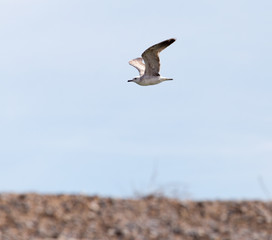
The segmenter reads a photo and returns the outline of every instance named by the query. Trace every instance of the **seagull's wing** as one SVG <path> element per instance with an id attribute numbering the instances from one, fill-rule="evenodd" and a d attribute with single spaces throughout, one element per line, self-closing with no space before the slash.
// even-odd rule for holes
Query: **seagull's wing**
<path id="1" fill-rule="evenodd" d="M 145 72 L 144 74 L 148 76 L 159 76 L 160 66 L 160 64 L 159 53 L 174 42 L 176 41 L 176 39 L 172 38 L 152 46 L 143 52 L 142 57 L 144 60 L 146 68 L 145 67 Z"/>
<path id="2" fill-rule="evenodd" d="M 144 74 L 145 70 L 145 65 L 142 60 L 142 58 L 138 58 L 134 59 L 130 61 L 129 62 L 130 65 L 136 68 L 139 72 L 140 76 L 142 76 Z"/>

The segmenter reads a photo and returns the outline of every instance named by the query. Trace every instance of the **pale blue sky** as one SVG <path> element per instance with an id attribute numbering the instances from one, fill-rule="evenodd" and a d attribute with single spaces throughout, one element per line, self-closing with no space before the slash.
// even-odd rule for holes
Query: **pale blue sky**
<path id="1" fill-rule="evenodd" d="M 46 1 L 26 0 L 0 0 L 0 9 L 0 191 L 26 192 L 31 191 L 58 193 L 74 193 L 81 192 L 111 196 L 132 196 L 136 192 L 145 193 L 162 187 L 167 193 L 171 187 L 180 192 L 189 191 L 191 199 L 237 199 L 250 198 L 267 199 L 272 192 L 272 73 L 271 69 L 272 55 L 272 2 L 268 0 L 254 1 L 239 0 L 167 1 L 92 1 L 50 0 Z M 178 40 L 161 54 L 162 75 L 175 80 L 150 87 L 142 87 L 126 81 L 137 75 L 137 71 L 128 64 L 129 60 L 139 56 L 149 46 L 174 36 Z M 261 180 L 264 184 L 269 193 L 262 189 Z"/>

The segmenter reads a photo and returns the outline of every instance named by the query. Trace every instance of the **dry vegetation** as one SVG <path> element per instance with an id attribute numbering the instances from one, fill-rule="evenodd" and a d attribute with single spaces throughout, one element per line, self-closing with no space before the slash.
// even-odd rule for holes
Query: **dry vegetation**
<path id="1" fill-rule="evenodd" d="M 246 201 L 237 202 L 227 201 L 200 202 L 182 201 L 160 197 L 151 196 L 139 199 L 117 199 L 94 197 L 79 195 L 60 195 L 16 194 L 0 194 L 0 239 L 6 240 L 57 239 L 65 239 L 138 240 L 247 240 L 255 239 L 262 240 L 272 240 L 272 202 Z"/>

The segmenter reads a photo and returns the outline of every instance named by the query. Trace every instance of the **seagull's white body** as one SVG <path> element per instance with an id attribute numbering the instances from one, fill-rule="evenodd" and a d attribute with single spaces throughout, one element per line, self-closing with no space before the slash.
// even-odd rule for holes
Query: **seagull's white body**
<path id="1" fill-rule="evenodd" d="M 161 77 L 162 76 L 143 76 L 141 77 L 136 77 L 136 79 L 133 79 L 133 83 L 134 82 L 142 86 L 154 85 L 162 82 L 163 81 L 169 80 L 173 80 L 173 79 Z M 131 81 L 130 79 L 129 81 Z"/>
<path id="2" fill-rule="evenodd" d="M 129 60 L 129 64 L 135 67 L 139 72 L 140 76 L 136 77 L 131 80 L 128 80 L 128 82 L 134 82 L 142 86 L 145 86 L 157 84 L 167 80 L 174 80 L 170 78 L 161 77 L 159 73 L 160 69 L 160 64 L 159 53 L 174 42 L 175 42 L 175 39 L 171 39 L 167 40 L 152 46 L 143 52 L 142 57 L 143 58 L 137 58 L 130 61 Z M 143 63 L 143 59 L 144 61 L 146 63 Z"/>

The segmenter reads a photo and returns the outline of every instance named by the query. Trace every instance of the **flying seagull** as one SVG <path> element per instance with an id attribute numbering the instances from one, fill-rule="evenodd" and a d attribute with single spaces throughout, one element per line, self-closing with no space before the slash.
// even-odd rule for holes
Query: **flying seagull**
<path id="1" fill-rule="evenodd" d="M 138 76 L 132 79 L 133 80 L 128 80 L 128 82 L 134 82 L 142 86 L 152 85 L 160 83 L 163 81 L 170 80 L 174 80 L 170 78 L 161 77 L 159 73 L 160 69 L 160 64 L 159 53 L 167 47 L 176 41 L 176 39 L 172 38 L 170 39 L 169 39 L 154 45 L 150 47 L 142 53 L 142 58 L 137 58 L 130 61 L 129 60 L 129 64 L 136 68 L 139 72 L 140 76 Z M 144 64 L 143 62 L 142 60 L 144 60 Z"/>

